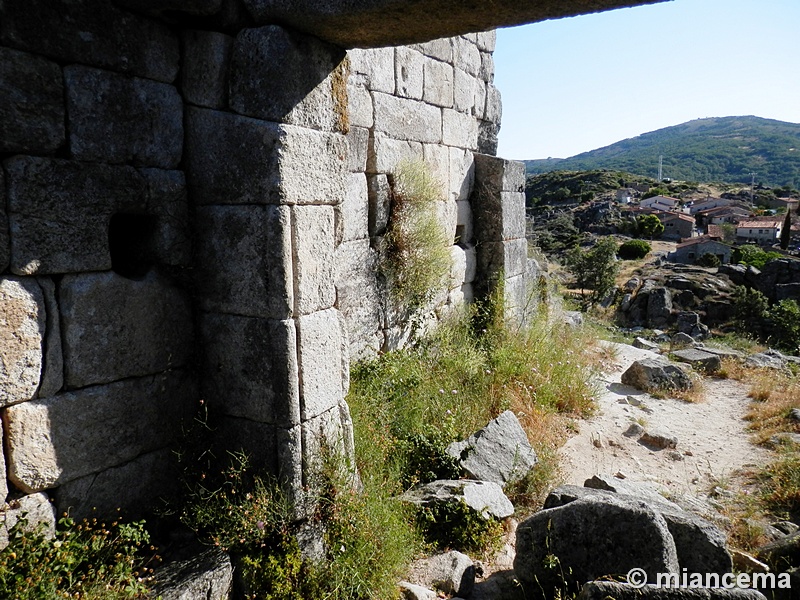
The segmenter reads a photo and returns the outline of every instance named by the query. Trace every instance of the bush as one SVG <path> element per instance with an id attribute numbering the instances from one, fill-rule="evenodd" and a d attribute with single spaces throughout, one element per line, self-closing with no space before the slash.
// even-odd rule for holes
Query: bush
<path id="1" fill-rule="evenodd" d="M 664 231 L 664 226 L 660 219 L 655 215 L 650 214 L 639 216 L 636 220 L 638 235 L 652 239 L 661 235 Z"/>
<path id="2" fill-rule="evenodd" d="M 631 260 L 644 258 L 653 248 L 646 242 L 642 240 L 631 240 L 623 243 L 619 248 L 617 252 L 620 258 L 627 260 Z"/>
<path id="3" fill-rule="evenodd" d="M 721 263 L 720 258 L 716 255 L 712 253 L 705 253 L 697 259 L 697 264 L 704 267 L 712 268 L 719 267 Z"/>
<path id="4" fill-rule="evenodd" d="M 566 265 L 576 278 L 576 285 L 582 290 L 592 290 L 588 303 L 594 303 L 607 296 L 614 287 L 617 269 L 616 258 L 617 248 L 616 243 L 611 236 L 600 240 L 593 247 L 586 251 L 576 248 L 569 251 L 565 258 Z"/>
<path id="5" fill-rule="evenodd" d="M 442 184 L 434 178 L 427 166 L 420 161 L 406 161 L 399 164 L 391 179 L 392 187 L 392 210 L 388 229 L 384 239 L 384 258 L 381 268 L 388 281 L 390 293 L 398 304 L 412 310 L 422 307 L 431 300 L 437 291 L 446 285 L 451 265 L 450 247 L 453 243 L 438 220 L 437 203 L 443 199 Z"/>
<path id="6" fill-rule="evenodd" d="M 774 305 L 769 312 L 769 317 L 772 322 L 773 328 L 772 337 L 776 346 L 793 354 L 797 354 L 800 343 L 800 307 L 795 300 L 785 299 Z"/>
<path id="7" fill-rule="evenodd" d="M 767 262 L 781 257 L 780 253 L 772 251 L 768 252 L 757 246 L 749 244 L 740 246 L 733 251 L 731 258 L 731 262 L 735 264 L 743 264 L 757 268 L 762 269 Z"/>

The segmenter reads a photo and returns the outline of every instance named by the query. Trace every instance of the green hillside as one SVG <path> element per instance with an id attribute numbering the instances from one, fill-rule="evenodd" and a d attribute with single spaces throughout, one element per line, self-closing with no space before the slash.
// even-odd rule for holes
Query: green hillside
<path id="1" fill-rule="evenodd" d="M 750 116 L 700 119 L 648 133 L 566 159 L 525 160 L 528 174 L 538 174 L 558 170 L 580 171 L 605 169 L 625 171 L 639 175 L 653 177 L 657 176 L 659 156 L 663 156 L 663 177 L 687 181 L 710 182 L 750 183 L 752 171 L 756 173 L 756 181 L 765 185 L 800 187 L 800 124 L 791 123 Z"/>

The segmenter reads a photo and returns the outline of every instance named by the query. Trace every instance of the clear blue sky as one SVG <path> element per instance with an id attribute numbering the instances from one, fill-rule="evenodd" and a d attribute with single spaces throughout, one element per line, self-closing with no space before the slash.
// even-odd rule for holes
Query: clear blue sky
<path id="1" fill-rule="evenodd" d="M 698 118 L 749 115 L 800 123 L 800 0 L 675 0 L 665 3 L 618 10 L 499 30 L 495 55 L 495 84 L 502 94 L 503 114 L 497 154 L 507 159 L 564 158 L 644 133 Z"/>

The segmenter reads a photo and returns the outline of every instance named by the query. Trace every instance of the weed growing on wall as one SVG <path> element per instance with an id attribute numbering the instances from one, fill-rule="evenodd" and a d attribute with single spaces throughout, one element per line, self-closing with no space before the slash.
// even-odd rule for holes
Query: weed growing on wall
<path id="1" fill-rule="evenodd" d="M 0 552 L 0 598 L 20 600 L 38 600 L 54 598 L 73 598 L 117 600 L 140 598 L 147 590 L 146 585 L 153 571 L 145 554 L 149 549 L 149 536 L 144 527 L 144 522 L 124 523 L 117 521 L 103 522 L 96 519 L 86 519 L 77 522 L 66 516 L 59 521 L 55 537 L 49 540 L 41 527 L 30 531 L 24 518 L 18 521 L 9 533 L 9 545 Z"/>
<path id="2" fill-rule="evenodd" d="M 382 270 L 388 281 L 390 293 L 399 307 L 414 310 L 427 304 L 439 290 L 445 287 L 451 266 L 450 247 L 453 243 L 439 221 L 437 207 L 444 199 L 442 184 L 433 175 L 428 167 L 421 161 L 406 161 L 399 164 L 391 177 L 392 203 L 389 225 L 384 241 L 384 259 L 382 263 Z"/>

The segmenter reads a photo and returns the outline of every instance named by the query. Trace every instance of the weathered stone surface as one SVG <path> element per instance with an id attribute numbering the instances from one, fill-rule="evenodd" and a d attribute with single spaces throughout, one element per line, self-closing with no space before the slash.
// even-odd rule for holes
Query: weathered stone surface
<path id="1" fill-rule="evenodd" d="M 454 101 L 454 74 L 452 65 L 441 61 L 425 57 L 423 67 L 424 77 L 423 100 L 428 103 L 445 108 L 452 108 Z"/>
<path id="2" fill-rule="evenodd" d="M 657 449 L 676 448 L 678 441 L 677 437 L 664 428 L 649 429 L 649 428 L 644 431 L 638 442 L 653 449 Z"/>
<path id="3" fill-rule="evenodd" d="M 395 48 L 395 60 L 396 94 L 399 96 L 419 100 L 423 98 L 423 88 L 424 56 L 418 51 L 409 47 L 403 46 Z"/>
<path id="4" fill-rule="evenodd" d="M 43 292 L 35 280 L 27 278 L 1 278 L 0 283 L 0 407 L 29 400 L 35 397 L 39 388 L 44 366 L 44 347 L 46 336 L 46 312 Z"/>
<path id="5" fill-rule="evenodd" d="M 279 424 L 286 427 L 300 423 L 298 379 L 295 324 L 293 320 L 280 321 L 221 314 L 206 314 L 201 316 L 200 333 L 204 348 L 203 395 L 210 406 L 224 414 L 265 423 Z"/>
<path id="6" fill-rule="evenodd" d="M 367 89 L 374 92 L 383 92 L 392 95 L 395 91 L 394 58 L 395 48 L 391 47 L 364 49 L 355 48 L 348 50 L 348 55 L 352 76 L 356 81 L 363 82 Z"/>
<path id="7" fill-rule="evenodd" d="M 216 548 L 198 548 L 196 553 L 187 558 L 166 564 L 157 570 L 151 589 L 152 596 L 164 600 L 193 600 L 202 598 L 210 600 L 227 599 L 231 591 L 233 579 L 233 567 L 229 555 Z"/>
<path id="8" fill-rule="evenodd" d="M 233 44 L 233 37 L 217 32 L 194 30 L 182 31 L 182 65 L 180 83 L 183 98 L 189 103 L 204 107 L 220 109 L 226 107 L 228 96 L 228 70 Z"/>
<path id="9" fill-rule="evenodd" d="M 664 519 L 643 502 L 604 495 L 600 497 L 587 496 L 560 507 L 540 511 L 519 525 L 517 532 L 517 553 L 514 563 L 515 574 L 522 583 L 542 590 L 546 595 L 557 589 L 564 589 L 569 593 L 577 590 L 584 582 L 608 575 L 626 573 L 634 567 L 643 569 L 647 573 L 648 581 L 654 581 L 657 573 L 678 572 L 679 566 L 675 546 Z M 547 555 L 558 557 L 559 569 L 547 569 Z"/>
<path id="10" fill-rule="evenodd" d="M 349 123 L 351 127 L 358 127 L 371 128 L 373 125 L 373 110 L 372 97 L 365 85 L 352 83 L 353 79 L 351 79 L 347 86 Z"/>
<path id="11" fill-rule="evenodd" d="M 112 272 L 66 275 L 59 285 L 64 344 L 65 379 L 68 388 L 76 388 L 150 374 L 185 365 L 189 360 L 192 350 L 192 314 L 189 299 L 183 292 L 153 272 L 140 281 L 128 279 Z"/>
<path id="12" fill-rule="evenodd" d="M 65 117 L 63 84 L 61 68 L 57 64 L 34 55 L 0 46 L 0 92 L 4 100 L 0 105 L 0 152 L 47 154 L 53 152 L 65 142 L 64 121 Z"/>
<path id="13" fill-rule="evenodd" d="M 460 36 L 453 39 L 454 49 L 454 62 L 456 67 L 463 70 L 473 76 L 477 75 L 481 65 L 480 53 L 475 43 L 474 43 L 465 36 Z"/>
<path id="14" fill-rule="evenodd" d="M 409 582 L 402 581 L 398 583 L 402 600 L 436 600 L 438 597 L 437 593 L 423 586 L 413 584 Z"/>
<path id="15" fill-rule="evenodd" d="M 477 82 L 475 77 L 458 68 L 454 68 L 454 98 L 453 109 L 459 112 L 466 113 L 472 115 L 475 107 L 475 102 Z"/>
<path id="16" fill-rule="evenodd" d="M 695 342 L 694 338 L 687 334 L 682 332 L 677 332 L 679 333 L 674 334 L 670 340 L 671 345 L 675 347 L 683 347 L 692 346 Z"/>
<path id="17" fill-rule="evenodd" d="M 294 304 L 294 295 L 292 279 L 291 218 L 289 207 L 267 206 L 212 206 L 197 208 L 196 213 L 196 250 L 197 280 L 201 308 L 209 312 L 226 313 L 283 320 L 291 316 Z"/>
<path id="18" fill-rule="evenodd" d="M 417 560 L 412 564 L 409 578 L 412 583 L 443 592 L 444 594 L 465 597 L 469 597 L 474 587 L 476 574 L 473 562 L 468 556 L 455 550 Z"/>
<path id="19" fill-rule="evenodd" d="M 20 519 L 27 519 L 27 529 L 32 531 L 43 525 L 42 532 L 46 538 L 51 539 L 55 536 L 56 520 L 55 508 L 51 503 L 47 495 L 43 493 L 36 493 L 12 500 L 3 511 L 0 511 L 0 550 L 8 546 L 10 530 L 17 524 Z"/>
<path id="20" fill-rule="evenodd" d="M 168 563 L 156 571 L 151 590 L 153 597 L 165 600 L 193 600 L 201 598 L 212 600 L 225 599 L 229 597 L 233 580 L 233 566 L 229 555 L 217 548 L 199 548 L 190 557 Z"/>
<path id="21" fill-rule="evenodd" d="M 369 212 L 368 215 L 368 226 L 369 236 L 372 237 L 383 235 L 387 228 L 390 215 L 390 186 L 386 174 L 378 174 L 376 175 L 368 175 L 367 179 L 368 187 Z"/>
<path id="22" fill-rule="evenodd" d="M 469 245 L 471 246 L 474 240 L 474 233 L 472 209 L 470 203 L 466 201 L 458 201 L 456 205 L 457 224 L 456 235 L 456 242 L 463 246 Z M 474 247 L 473 252 L 474 255 Z"/>
<path id="23" fill-rule="evenodd" d="M 402 500 L 420 506 L 427 506 L 432 504 L 458 501 L 463 502 L 486 519 L 492 518 L 503 519 L 513 515 L 514 507 L 502 491 L 501 487 L 497 483 L 473 480 L 439 480 L 413 488 L 402 495 Z"/>
<path id="24" fill-rule="evenodd" d="M 213 110 L 189 107 L 187 111 L 187 135 L 186 148 L 187 180 L 195 202 L 202 204 L 255 204 L 274 203 L 297 204 L 337 204 L 343 199 L 347 176 L 347 138 L 341 135 L 263 121 Z"/>
<path id="25" fill-rule="evenodd" d="M 473 188 L 475 172 L 474 167 L 474 156 L 473 152 L 459 148 L 450 148 L 449 189 L 451 198 L 458 202 L 469 201 Z"/>
<path id="26" fill-rule="evenodd" d="M 334 208 L 329 206 L 294 206 L 292 210 L 292 228 L 294 295 L 295 304 L 294 309 L 296 315 L 303 315 L 332 307 L 335 301 L 334 262 Z"/>
<path id="27" fill-rule="evenodd" d="M 654 585 L 647 585 L 641 589 L 628 584 L 610 581 L 590 581 L 583 586 L 577 600 L 604 600 L 610 597 L 619 600 L 766 600 L 765 596 L 755 589 L 738 588 L 734 587 L 729 589 L 717 587 L 700 588 L 682 587 L 658 587 Z"/>
<path id="28" fill-rule="evenodd" d="M 248 456 L 248 464 L 257 471 L 269 473 L 279 476 L 283 475 L 279 469 L 282 457 L 286 456 L 278 446 L 278 434 L 281 430 L 274 425 L 226 415 L 221 418 L 214 433 L 214 438 L 218 444 L 224 451 L 236 453 L 243 452 Z M 300 465 L 300 453 L 301 445 L 298 435 L 297 446 L 298 453 L 296 457 L 292 456 L 292 461 L 297 460 L 297 465 Z M 300 429 L 299 424 L 296 428 L 298 433 Z"/>
<path id="29" fill-rule="evenodd" d="M 687 390 L 692 387 L 692 383 L 687 374 L 675 364 L 660 358 L 658 359 L 645 359 L 636 361 L 622 374 L 621 382 L 641 390 Z"/>
<path id="30" fill-rule="evenodd" d="M 470 150 L 477 150 L 478 138 L 478 123 L 472 116 L 445 107 L 442 111 L 442 144 L 463 148 Z"/>
<path id="31" fill-rule="evenodd" d="M 442 111 L 435 107 L 419 101 L 402 98 L 383 93 L 375 92 L 373 96 L 375 110 L 374 117 L 374 126 L 377 132 L 382 132 L 395 139 L 428 143 L 442 143 Z"/>
<path id="32" fill-rule="evenodd" d="M 344 132 L 346 128 L 347 98 L 345 75 L 339 66 L 345 56 L 345 51 L 315 38 L 292 32 L 275 25 L 241 30 L 234 43 L 230 67 L 230 107 L 240 114 L 265 120 L 322 130 Z"/>
<path id="33" fill-rule="evenodd" d="M 362 173 L 353 173 L 350 177 L 347 193 L 341 206 L 341 219 L 343 223 L 343 234 L 342 241 L 347 242 L 369 237 L 368 227 L 369 215 L 369 203 L 367 183 L 367 177 Z"/>
<path id="34" fill-rule="evenodd" d="M 477 248 L 478 270 L 480 277 L 487 279 L 496 279 L 501 271 L 507 279 L 524 273 L 527 265 L 527 241 L 523 238 L 501 242 L 481 242 L 481 238 L 477 238 L 478 244 Z M 480 219 L 475 219 L 476 225 Z"/>
<path id="35" fill-rule="evenodd" d="M 373 47 L 420 42 L 492 28 L 526 23 L 631 5 L 649 3 L 654 0 L 582 0 L 578 2 L 558 2 L 554 0 L 532 4 L 504 0 L 487 4 L 467 4 L 453 0 L 438 0 L 408 5 L 385 0 L 339 1 L 306 0 L 292 3 L 277 3 L 266 0 L 244 0 L 257 23 L 280 21 L 345 47 Z"/>
<path id="36" fill-rule="evenodd" d="M 186 184 L 184 173 L 178 170 L 166 170 L 151 168 L 138 170 L 145 182 L 146 190 L 146 211 L 156 219 L 145 251 L 148 258 L 159 264 L 189 267 L 192 263 L 191 222 L 189 215 Z"/>
<path id="37" fill-rule="evenodd" d="M 721 367 L 720 357 L 716 354 L 710 353 L 700 349 L 686 349 L 673 351 L 672 353 L 680 362 L 684 362 L 689 364 L 696 368 L 709 372 L 713 372 L 718 371 Z"/>
<path id="38" fill-rule="evenodd" d="M 58 487 L 55 492 L 55 502 L 59 515 L 68 512 L 74 518 L 94 517 L 103 518 L 117 516 L 117 509 L 122 509 L 127 519 L 143 516 L 149 509 L 159 508 L 159 498 L 166 498 L 177 491 L 180 474 L 178 470 L 175 452 L 173 448 L 166 448 L 145 454 L 121 465 L 69 481 Z"/>
<path id="39" fill-rule="evenodd" d="M 0 168 L 0 273 L 5 271 L 8 268 L 10 259 L 10 247 L 9 226 L 8 217 L 6 209 L 7 204 L 6 197 L 5 175 L 2 168 Z"/>
<path id="40" fill-rule="evenodd" d="M 405 160 L 421 159 L 423 155 L 423 145 L 418 142 L 411 142 L 393 139 L 383 132 L 375 131 L 370 138 L 370 145 L 368 150 L 367 173 L 373 174 L 378 173 L 391 173 L 395 171 L 398 164 Z"/>
<path id="41" fill-rule="evenodd" d="M 649 350 L 655 352 L 660 352 L 660 347 L 659 345 L 644 338 L 640 337 L 636 337 L 632 345 L 637 348 L 642 349 Z"/>
<path id="42" fill-rule="evenodd" d="M 492 481 L 504 487 L 508 483 L 525 476 L 539 462 L 535 452 L 531 447 L 526 434 L 513 412 L 505 411 L 495 419 L 489 422 L 487 426 L 470 436 L 467 440 L 450 444 L 447 448 L 447 453 L 456 458 L 469 477 L 484 481 Z"/>
<path id="43" fill-rule="evenodd" d="M 37 395 L 43 398 L 52 396 L 64 386 L 64 368 L 61 329 L 55 285 L 51 278 L 38 278 L 38 282 L 43 293 L 46 312 L 46 336 L 44 346 L 45 351 L 44 364 L 40 385 Z"/>
<path id="44" fill-rule="evenodd" d="M 444 193 L 449 185 L 450 157 L 449 148 L 438 144 L 423 144 L 423 160 L 430 172 L 436 182 L 437 186 Z M 445 195 L 440 195 L 440 199 L 447 199 Z"/>
<path id="45" fill-rule="evenodd" d="M 30 493 L 50 488 L 125 463 L 140 455 L 166 446 L 172 442 L 179 431 L 179 423 L 191 408 L 193 391 L 190 382 L 182 373 L 176 371 L 168 374 L 132 379 L 58 395 L 50 398 L 33 400 L 5 408 L 5 418 L 9 480 L 22 490 Z"/>
<path id="46" fill-rule="evenodd" d="M 658 287 L 650 291 L 647 306 L 647 323 L 650 328 L 662 328 L 667 325 L 671 316 L 672 306 L 672 295 L 669 289 L 664 287 Z"/>
<path id="47" fill-rule="evenodd" d="M 103 70 L 75 65 L 64 67 L 64 75 L 67 91 L 67 125 L 69 132 L 69 146 L 72 156 L 79 160 L 94 162 L 119 163 L 166 168 L 176 168 L 181 159 L 183 138 L 182 100 L 173 86 L 140 78 L 129 77 Z"/>
<path id="48" fill-rule="evenodd" d="M 745 360 L 745 366 L 753 368 L 766 368 L 778 370 L 786 368 L 786 363 L 785 359 L 779 356 L 765 352 L 750 355 Z"/>
<path id="49" fill-rule="evenodd" d="M 337 310 L 329 309 L 302 316 L 297 320 L 298 338 L 298 353 L 300 373 L 300 390 L 301 416 L 304 421 L 317 416 L 335 407 L 344 396 L 343 384 L 344 368 L 346 361 L 346 338 Z"/>
<path id="50" fill-rule="evenodd" d="M 367 166 L 367 160 L 369 148 L 369 130 L 364 127 L 351 126 L 347 135 L 348 149 L 348 171 L 355 173 L 365 173 Z"/>
<path id="51" fill-rule="evenodd" d="M 6 160 L 9 218 L 11 234 L 11 271 L 21 275 L 61 273 L 110 269 L 112 265 L 108 244 L 108 226 L 112 214 L 122 211 L 142 209 L 146 198 L 145 184 L 140 175 L 132 167 L 81 163 L 70 161 L 21 156 Z"/>
<path id="52" fill-rule="evenodd" d="M 377 256 L 368 239 L 342 243 L 336 250 L 336 286 L 337 296 L 336 307 L 345 319 L 349 344 L 349 352 L 352 359 L 360 359 L 377 355 L 382 345 L 382 336 L 380 332 L 382 320 L 381 299 L 377 285 Z"/>
<path id="53" fill-rule="evenodd" d="M 54 0 L 37 6 L 37 10 L 31 11 L 30 1 L 22 0 L 6 0 L 0 6 L 0 43 L 61 61 L 85 64 L 169 83 L 173 81 L 178 71 L 179 59 L 178 39 L 165 24 L 118 9 L 113 3 L 90 0 Z"/>

